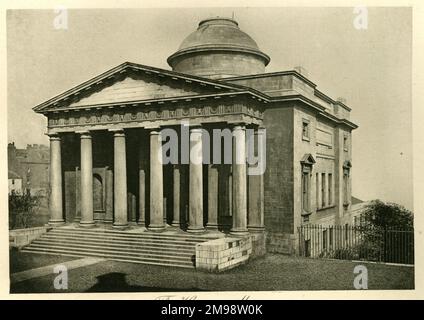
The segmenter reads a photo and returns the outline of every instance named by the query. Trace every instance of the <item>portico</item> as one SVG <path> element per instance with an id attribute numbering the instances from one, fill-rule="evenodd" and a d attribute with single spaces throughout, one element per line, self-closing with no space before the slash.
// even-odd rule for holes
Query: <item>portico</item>
<path id="1" fill-rule="evenodd" d="M 195 99 L 151 100 L 147 103 L 134 103 L 124 106 L 120 104 L 94 108 L 88 107 L 57 111 L 48 113 L 51 150 L 51 175 L 50 224 L 76 223 L 83 228 L 111 222 L 113 228 L 124 229 L 131 225 L 139 225 L 153 232 L 159 232 L 171 227 L 178 228 L 191 233 L 200 233 L 210 230 L 229 231 L 232 235 L 248 235 L 248 226 L 255 230 L 263 228 L 263 210 L 252 203 L 263 202 L 263 184 L 260 179 L 249 179 L 247 174 L 246 151 L 246 127 L 257 131 L 261 121 L 261 101 L 247 97 L 237 104 L 231 101 L 238 95 L 212 95 Z M 177 135 L 178 163 L 165 163 L 162 147 L 167 139 L 163 134 L 163 129 L 174 129 Z M 217 140 L 213 136 L 213 129 L 223 130 L 230 134 Z M 228 164 L 228 155 L 224 155 L 224 147 L 229 145 L 232 156 Z M 214 155 L 213 148 L 219 142 L 221 155 Z M 187 151 L 182 147 L 185 142 L 189 147 Z"/>

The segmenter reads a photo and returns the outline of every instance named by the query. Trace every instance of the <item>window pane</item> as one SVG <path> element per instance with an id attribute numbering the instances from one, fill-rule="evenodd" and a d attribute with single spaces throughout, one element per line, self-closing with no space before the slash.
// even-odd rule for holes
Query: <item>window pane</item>
<path id="1" fill-rule="evenodd" d="M 331 205 L 333 201 L 332 196 L 332 175 L 330 172 L 328 175 L 328 204 Z"/>
<path id="2" fill-rule="evenodd" d="M 319 207 L 319 187 L 320 189 L 319 182 L 319 173 L 316 173 L 316 205 L 318 209 Z"/>
<path id="3" fill-rule="evenodd" d="M 302 209 L 305 211 L 309 211 L 308 205 L 309 203 L 309 173 L 302 173 Z"/>

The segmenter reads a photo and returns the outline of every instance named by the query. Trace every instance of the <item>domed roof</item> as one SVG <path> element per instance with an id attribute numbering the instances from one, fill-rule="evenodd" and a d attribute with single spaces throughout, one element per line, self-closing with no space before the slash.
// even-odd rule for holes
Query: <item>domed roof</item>
<path id="1" fill-rule="evenodd" d="M 173 59 L 184 54 L 202 51 L 226 51 L 250 53 L 259 57 L 264 61 L 266 66 L 270 60 L 269 56 L 261 52 L 256 42 L 247 34 L 239 29 L 237 21 L 229 18 L 216 17 L 203 20 L 199 23 L 197 30 L 192 33 L 183 40 L 177 52 L 176 52 L 168 58 L 168 62 L 171 66 Z"/>

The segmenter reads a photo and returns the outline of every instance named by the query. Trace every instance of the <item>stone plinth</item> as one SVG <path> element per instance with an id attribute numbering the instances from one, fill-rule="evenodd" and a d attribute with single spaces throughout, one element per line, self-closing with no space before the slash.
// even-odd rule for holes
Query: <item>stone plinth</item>
<path id="1" fill-rule="evenodd" d="M 40 237 L 52 228 L 51 226 L 45 227 L 47 226 L 42 226 L 44 227 L 39 227 L 20 229 L 10 230 L 9 233 L 9 246 L 12 247 L 22 248 L 23 247 L 30 244 L 32 241 Z"/>
<path id="2" fill-rule="evenodd" d="M 196 269 L 212 272 L 219 272 L 230 269 L 247 262 L 252 252 L 252 241 L 250 236 L 240 238 L 222 238 L 201 243 L 196 245 Z"/>

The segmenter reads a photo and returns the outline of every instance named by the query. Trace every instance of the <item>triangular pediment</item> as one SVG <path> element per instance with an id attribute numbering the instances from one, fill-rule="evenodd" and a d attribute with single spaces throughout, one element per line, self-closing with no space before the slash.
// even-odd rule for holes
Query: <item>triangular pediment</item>
<path id="1" fill-rule="evenodd" d="M 223 83 L 217 81 L 146 66 L 130 63 L 125 63 L 77 86 L 35 107 L 33 111 L 40 112 L 53 111 L 59 108 L 79 108 L 89 106 L 100 106 L 131 102 L 179 97 L 192 97 L 198 95 L 205 95 L 209 94 L 242 91 L 244 88 Z"/>
<path id="2" fill-rule="evenodd" d="M 187 96 L 209 93 L 213 93 L 211 90 L 198 88 L 194 86 L 183 83 L 172 83 L 172 81 L 165 81 L 151 77 L 130 75 L 122 79 L 89 94 L 70 104 L 69 107 L 74 107 L 98 105 L 120 103 L 118 102 L 139 101 L 164 98 Z"/>
<path id="3" fill-rule="evenodd" d="M 316 162 L 312 154 L 308 153 L 309 154 L 306 154 L 302 157 L 301 162 L 304 165 L 312 165 L 316 163 Z"/>

